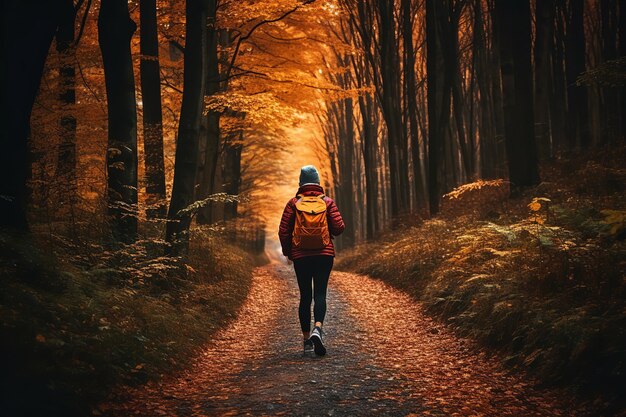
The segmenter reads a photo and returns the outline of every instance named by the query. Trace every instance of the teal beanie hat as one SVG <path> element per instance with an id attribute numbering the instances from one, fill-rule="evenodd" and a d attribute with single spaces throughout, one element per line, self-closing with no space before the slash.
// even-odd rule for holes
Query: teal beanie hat
<path id="1" fill-rule="evenodd" d="M 319 174 L 315 166 L 312 165 L 302 166 L 299 181 L 299 186 L 307 184 L 320 184 L 320 179 Z"/>

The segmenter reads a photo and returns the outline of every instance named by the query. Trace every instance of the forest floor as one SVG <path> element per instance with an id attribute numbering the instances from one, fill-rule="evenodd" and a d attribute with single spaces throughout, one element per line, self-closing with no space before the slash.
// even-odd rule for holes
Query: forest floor
<path id="1" fill-rule="evenodd" d="M 404 293 L 378 280 L 351 273 L 333 272 L 329 283 L 328 310 L 325 326 L 328 353 L 325 357 L 303 356 L 297 316 L 298 291 L 292 267 L 275 263 L 255 270 L 251 290 L 236 320 L 215 335 L 186 371 L 134 389 L 121 391 L 94 411 L 95 415 L 130 416 L 319 415 L 358 416 L 362 415 L 479 416 L 577 416 L 594 415 L 590 409 L 583 407 L 564 391 L 539 388 L 534 381 L 522 372 L 505 369 L 497 356 L 491 355 L 470 340 L 458 337 L 450 329 L 427 316 L 422 305 Z"/>

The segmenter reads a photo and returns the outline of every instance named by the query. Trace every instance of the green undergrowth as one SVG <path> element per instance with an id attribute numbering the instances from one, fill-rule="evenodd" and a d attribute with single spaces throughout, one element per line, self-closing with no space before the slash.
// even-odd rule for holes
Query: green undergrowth
<path id="1" fill-rule="evenodd" d="M 383 280 L 421 300 L 429 313 L 444 320 L 458 332 L 500 350 L 506 363 L 526 369 L 545 383 L 569 386 L 610 413 L 624 407 L 623 388 L 626 384 L 626 203 L 624 197 L 626 170 L 607 163 L 602 170 L 596 162 L 581 161 L 573 167 L 571 160 L 567 166 L 550 166 L 543 173 L 557 180 L 528 190 L 503 205 L 490 201 L 491 195 L 480 203 L 491 206 L 490 210 L 469 210 L 480 198 L 480 192 L 474 194 L 472 204 L 467 204 L 461 191 L 451 210 L 416 226 L 390 232 L 374 243 L 365 244 L 339 255 L 338 269 L 366 274 Z M 589 176 L 589 168 L 606 174 Z"/>
<path id="2" fill-rule="evenodd" d="M 247 295 L 251 282 L 253 257 L 240 249 L 206 236 L 196 236 L 192 241 L 189 258 L 185 260 L 162 257 L 162 242 L 148 240 L 113 250 L 93 244 L 71 242 L 59 237 L 49 238 L 44 242 L 11 238 L 3 234 L 0 238 L 0 355 L 2 363 L 2 412 L 11 415 L 83 416 L 91 414 L 91 407 L 103 400 L 113 387 L 140 384 L 186 365 L 217 328 L 233 318 Z"/>

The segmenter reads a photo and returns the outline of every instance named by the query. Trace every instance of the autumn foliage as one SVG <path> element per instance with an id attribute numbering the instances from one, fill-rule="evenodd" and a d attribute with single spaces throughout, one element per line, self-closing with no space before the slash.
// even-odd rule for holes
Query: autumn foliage
<path id="1" fill-rule="evenodd" d="M 624 282 L 626 251 L 624 240 L 624 193 L 626 182 L 614 182 L 615 176 L 625 171 L 620 166 L 622 151 L 613 154 L 601 153 L 592 159 L 576 158 L 543 167 L 556 181 L 542 184 L 511 200 L 503 200 L 503 181 L 481 182 L 462 186 L 444 197 L 442 216 L 408 229 L 399 229 L 384 236 L 381 242 L 367 244 L 345 254 L 339 264 L 341 268 L 370 274 L 408 292 L 423 302 L 432 313 L 451 325 L 460 334 L 470 336 L 501 350 L 499 358 L 510 364 L 525 369 L 546 381 L 562 383 L 578 389 L 581 394 L 593 399 L 600 392 L 611 410 L 619 409 L 619 389 L 624 383 L 624 350 L 626 335 L 623 328 L 626 287 Z M 612 177 L 587 175 L 588 169 L 613 173 Z"/>

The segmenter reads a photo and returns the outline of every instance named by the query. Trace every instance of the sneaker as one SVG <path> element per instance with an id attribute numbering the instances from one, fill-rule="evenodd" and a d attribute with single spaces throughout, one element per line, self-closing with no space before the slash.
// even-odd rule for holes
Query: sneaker
<path id="1" fill-rule="evenodd" d="M 313 341 L 309 338 L 309 339 L 304 340 L 303 345 L 303 354 L 305 355 L 314 351 L 314 345 Z"/>
<path id="2" fill-rule="evenodd" d="M 326 353 L 326 349 L 323 343 L 323 333 L 320 327 L 316 326 L 312 332 L 310 339 L 314 345 L 314 351 L 316 355 L 320 356 L 324 356 Z"/>

